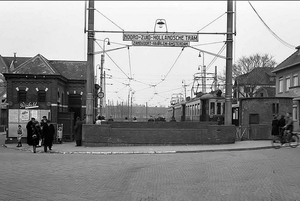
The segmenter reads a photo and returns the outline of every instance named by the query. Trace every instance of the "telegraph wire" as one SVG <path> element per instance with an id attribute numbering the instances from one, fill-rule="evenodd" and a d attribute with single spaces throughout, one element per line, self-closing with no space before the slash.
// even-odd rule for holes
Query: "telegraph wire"
<path id="1" fill-rule="evenodd" d="M 252 8 L 253 10 L 259 18 L 261 21 L 271 33 L 277 40 L 287 47 L 292 49 L 296 49 L 294 48 L 296 47 L 288 43 L 279 37 L 276 33 L 271 30 L 271 29 L 261 17 L 250 2 L 249 0 L 248 2 Z"/>
<path id="2" fill-rule="evenodd" d="M 211 65 L 215 62 L 218 57 L 216 55 L 212 61 L 211 61 L 207 67 L 207 71 Z M 226 43 L 224 43 L 224 44 L 220 50 L 219 51 L 217 55 L 219 56 L 224 50 L 226 46 Z"/>

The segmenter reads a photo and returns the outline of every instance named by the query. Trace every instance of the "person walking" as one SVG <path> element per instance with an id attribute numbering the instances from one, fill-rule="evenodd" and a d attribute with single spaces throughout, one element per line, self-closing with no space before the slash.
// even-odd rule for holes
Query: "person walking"
<path id="1" fill-rule="evenodd" d="M 27 143 L 28 145 L 32 145 L 32 131 L 33 123 L 35 122 L 35 118 L 31 118 L 31 120 L 27 123 L 26 127 L 27 131 Z"/>
<path id="2" fill-rule="evenodd" d="M 39 124 L 36 120 L 33 124 L 32 129 L 32 138 L 33 152 L 36 153 L 36 148 L 39 143 L 39 141 L 41 138 L 41 129 Z"/>
<path id="3" fill-rule="evenodd" d="M 50 120 L 47 120 L 47 125 L 44 125 L 43 132 L 43 140 L 44 152 L 47 152 L 47 148 L 49 148 L 49 150 L 52 150 L 53 142 L 55 133 L 55 129 L 53 125 L 54 124 L 51 124 Z"/>
<path id="4" fill-rule="evenodd" d="M 22 147 L 22 142 L 21 142 L 23 134 L 23 130 L 21 125 L 18 125 L 17 135 L 19 135 L 17 137 L 18 143 L 17 147 Z"/>
<path id="5" fill-rule="evenodd" d="M 81 122 L 80 117 L 77 117 L 76 119 L 75 130 L 74 128 L 75 132 L 75 137 L 74 135 L 76 142 L 76 146 L 81 146 L 82 138 L 82 120 Z"/>

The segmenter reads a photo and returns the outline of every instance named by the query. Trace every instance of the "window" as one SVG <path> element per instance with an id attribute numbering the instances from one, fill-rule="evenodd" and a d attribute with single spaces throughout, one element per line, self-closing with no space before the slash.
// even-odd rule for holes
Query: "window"
<path id="1" fill-rule="evenodd" d="M 26 100 L 27 92 L 24 90 L 19 90 L 18 93 L 18 102 L 21 103 L 22 102 L 26 102 Z"/>
<path id="2" fill-rule="evenodd" d="M 290 85 L 290 77 L 286 77 L 286 91 L 289 91 Z"/>
<path id="3" fill-rule="evenodd" d="M 294 74 L 293 77 L 293 86 L 298 86 L 298 74 Z"/>
<path id="4" fill-rule="evenodd" d="M 281 76 L 279 79 L 279 91 L 277 92 L 282 93 L 283 91 L 283 79 Z"/>
<path id="5" fill-rule="evenodd" d="M 212 102 L 210 104 L 210 115 L 211 113 L 215 114 L 215 104 L 216 103 Z"/>
<path id="6" fill-rule="evenodd" d="M 221 114 L 221 103 L 217 103 L 217 114 Z"/>
<path id="7" fill-rule="evenodd" d="M 296 121 L 298 120 L 298 111 L 297 113 L 298 108 L 297 105 L 293 105 L 293 120 Z"/>
<path id="8" fill-rule="evenodd" d="M 249 124 L 259 124 L 259 114 L 249 114 Z"/>
<path id="9" fill-rule="evenodd" d="M 272 106 L 272 110 L 273 114 L 278 114 L 279 112 L 279 104 L 277 103 L 273 103 Z"/>
<path id="10" fill-rule="evenodd" d="M 38 91 L 38 100 L 37 100 L 39 103 L 44 102 L 42 103 L 46 102 L 46 92 L 44 91 Z"/>

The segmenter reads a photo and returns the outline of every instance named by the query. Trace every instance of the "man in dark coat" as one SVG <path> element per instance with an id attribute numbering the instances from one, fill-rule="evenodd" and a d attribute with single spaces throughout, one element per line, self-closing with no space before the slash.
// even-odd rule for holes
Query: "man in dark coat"
<path id="1" fill-rule="evenodd" d="M 75 137 L 74 135 L 76 142 L 76 146 L 81 146 L 82 138 L 82 124 L 83 124 L 79 117 L 76 118 L 75 131 Z"/>
<path id="2" fill-rule="evenodd" d="M 49 121 L 48 119 L 46 124 L 44 124 L 43 129 L 43 134 L 44 148 L 44 152 L 47 152 L 47 148 L 48 146 L 49 150 L 52 150 L 53 141 L 55 132 L 55 128 L 54 127 L 50 122 L 50 119 Z"/>
<path id="3" fill-rule="evenodd" d="M 35 122 L 35 118 L 31 118 L 31 120 L 27 123 L 26 127 L 27 131 L 27 143 L 28 145 L 32 145 L 32 131 L 33 123 Z"/>

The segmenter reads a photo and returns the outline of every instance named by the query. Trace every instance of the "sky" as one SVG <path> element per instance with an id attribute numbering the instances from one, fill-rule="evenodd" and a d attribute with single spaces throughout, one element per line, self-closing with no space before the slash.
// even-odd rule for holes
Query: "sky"
<path id="1" fill-rule="evenodd" d="M 191 89 L 201 81 L 194 80 L 194 76 L 199 75 L 204 64 L 207 68 L 208 77 L 212 77 L 216 66 L 218 74 L 222 74 L 225 70 L 226 60 L 206 53 L 199 55 L 199 51 L 194 48 L 220 55 L 226 57 L 226 48 L 220 52 L 226 39 L 226 34 L 199 34 L 199 41 L 189 43 L 195 48 L 141 46 L 131 46 L 131 41 L 123 41 L 123 34 L 114 31 L 134 32 L 161 31 L 176 32 L 225 33 L 227 28 L 227 1 L 95 1 L 95 30 L 100 31 L 95 34 L 95 52 L 103 51 L 103 43 L 106 49 L 104 68 L 106 75 L 106 99 L 112 104 L 128 102 L 128 93 L 132 94 L 133 104 L 139 104 L 151 106 L 169 106 L 172 95 L 180 93 L 187 96 L 192 96 Z M 0 55 L 5 56 L 11 56 L 15 53 L 21 57 L 33 57 L 39 53 L 49 60 L 87 61 L 87 35 L 84 31 L 85 23 L 85 1 L 0 1 L 0 22 L 1 26 L 0 41 Z M 249 1 L 270 29 L 281 39 L 276 38 L 262 22 L 253 10 L 248 1 L 236 1 L 236 34 L 234 38 L 233 63 L 243 56 L 250 56 L 257 53 L 262 54 L 270 54 L 278 64 L 295 52 L 295 47 L 300 45 L 300 20 L 299 15 L 300 1 Z M 94 55 L 95 67 L 95 75 L 99 81 L 100 52 Z M 155 24 L 158 19 L 163 19 L 167 25 L 160 28 Z M 207 80 L 206 92 L 211 91 L 211 80 Z M 105 44 L 109 37 L 110 45 Z M 285 45 L 280 39 L 292 46 Z M 129 48 L 117 49 L 129 45 Z M 223 87 L 222 82 L 219 87 Z"/>

